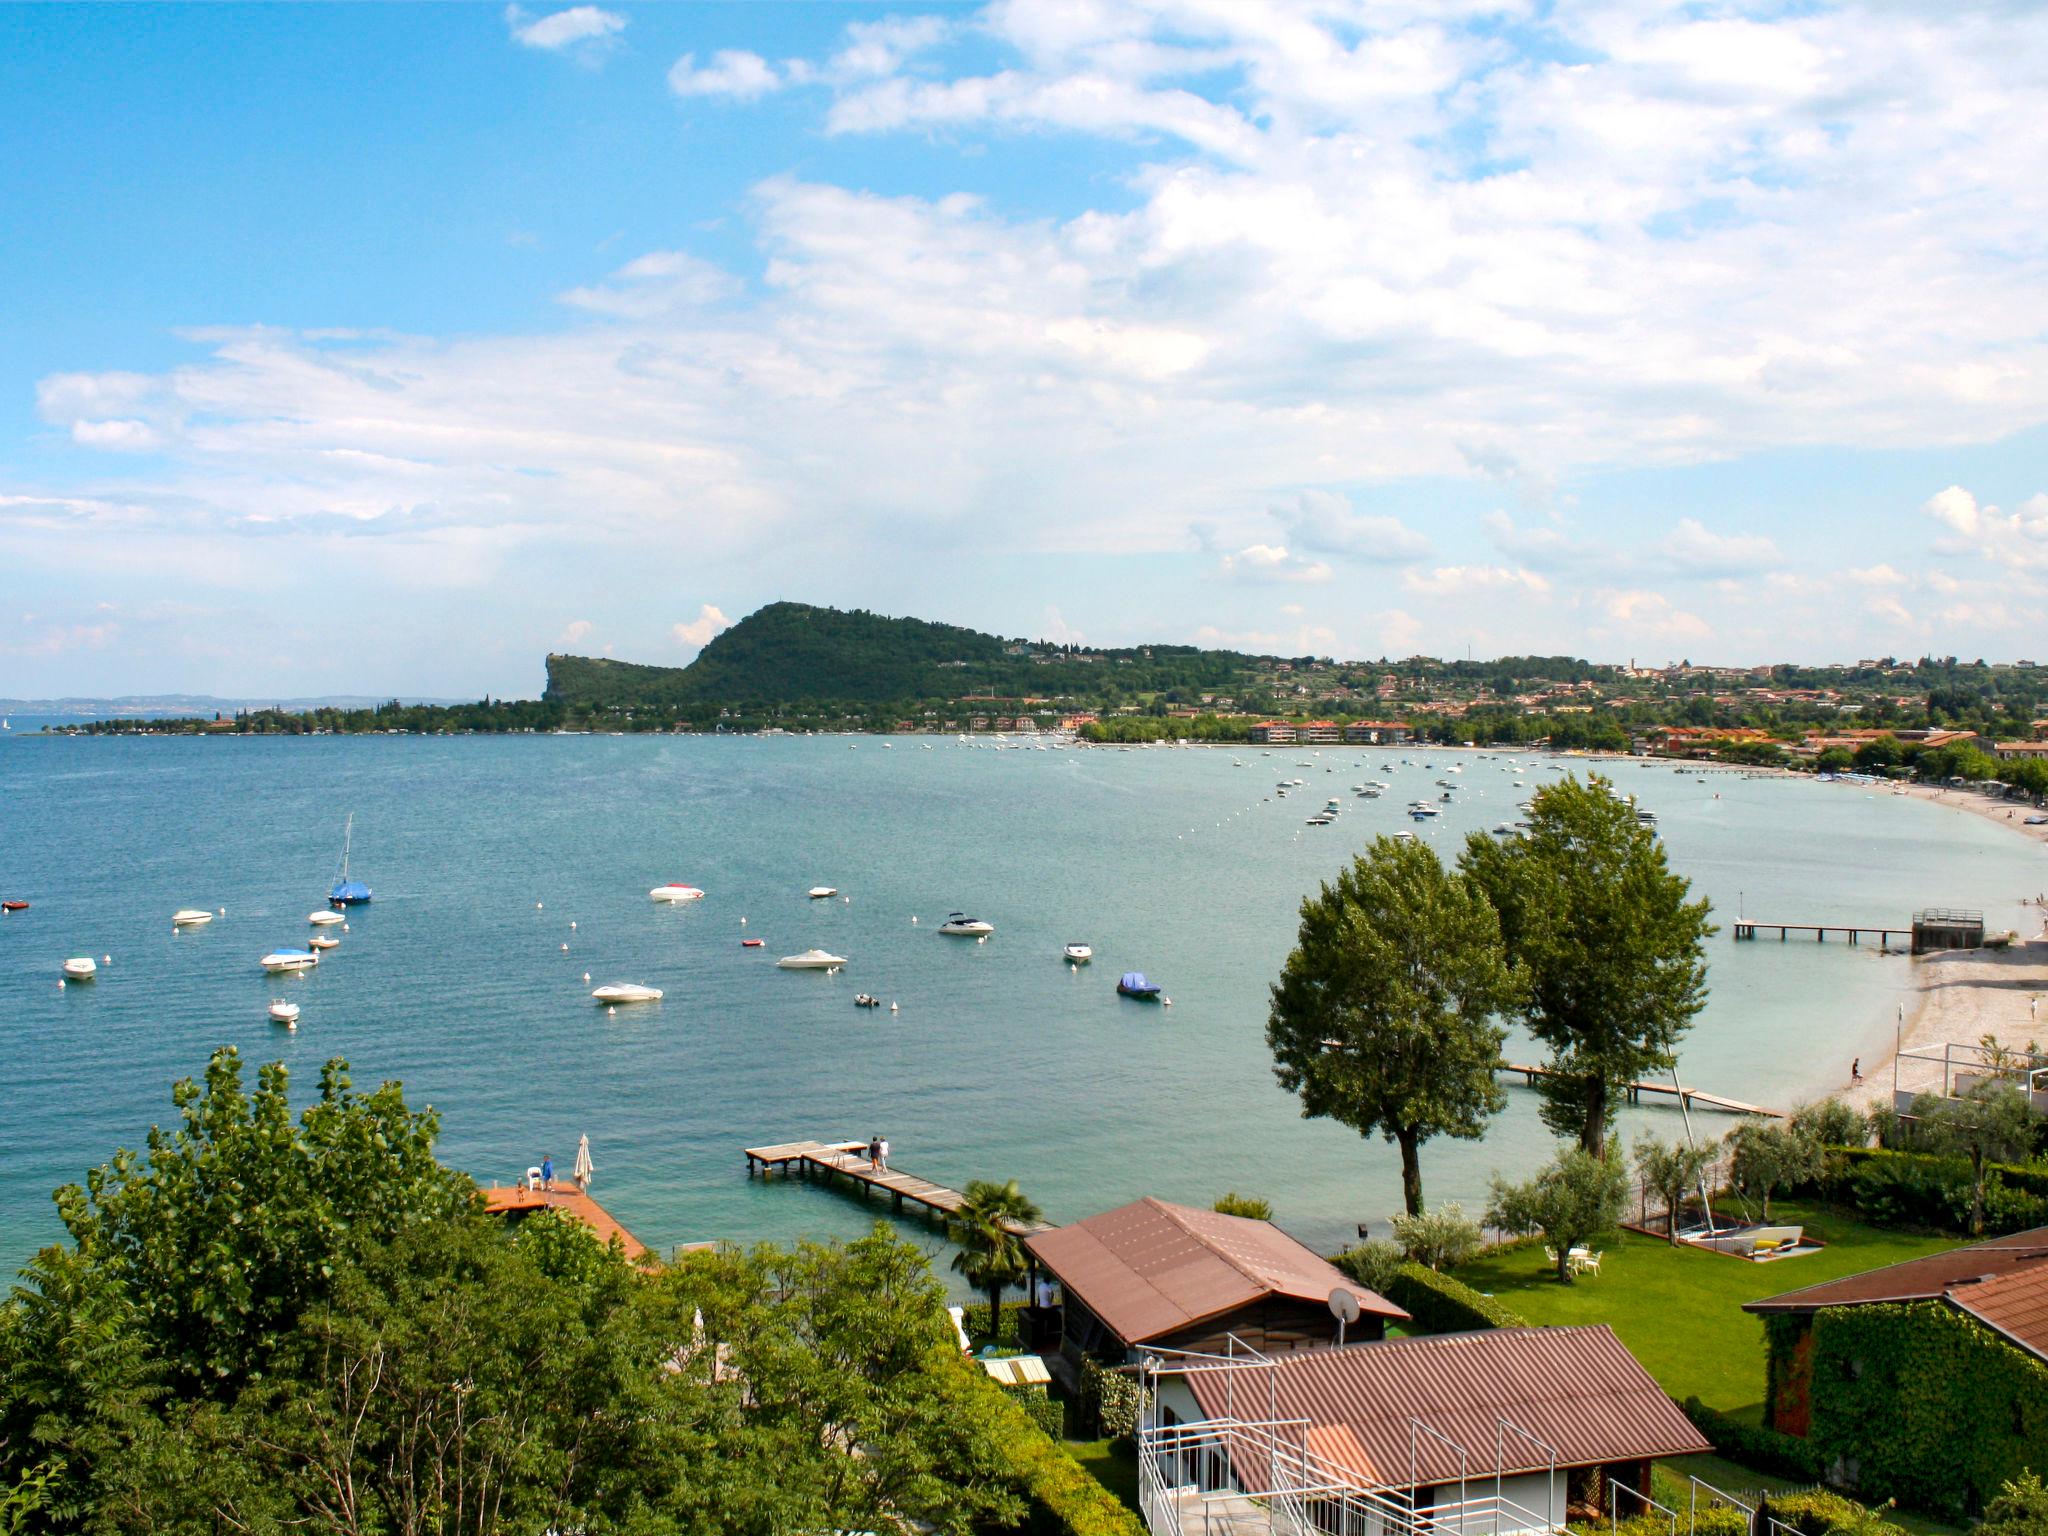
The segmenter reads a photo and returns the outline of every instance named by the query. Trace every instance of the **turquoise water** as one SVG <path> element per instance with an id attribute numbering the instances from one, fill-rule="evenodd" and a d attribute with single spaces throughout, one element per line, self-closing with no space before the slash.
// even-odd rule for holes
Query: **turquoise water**
<path id="1" fill-rule="evenodd" d="M 1016 1176 L 1056 1219 L 1072 1219 L 1146 1193 L 1204 1203 L 1227 1189 L 1263 1195 L 1305 1240 L 1331 1245 L 1398 1205 L 1396 1155 L 1335 1125 L 1301 1120 L 1273 1080 L 1262 1037 L 1266 988 L 1290 945 L 1298 900 L 1376 833 L 1411 826 L 1401 808 L 1462 761 L 1460 802 L 1420 833 L 1448 852 L 1554 775 L 1537 759 L 1519 791 L 1505 758 L 1406 750 L 1002 751 L 914 741 L 614 737 L 22 740 L 0 744 L 0 895 L 35 904 L 0 921 L 0 1012 L 10 1048 L 0 1095 L 0 1265 L 10 1270 L 59 1231 L 46 1193 L 171 1116 L 167 1086 L 227 1042 L 255 1061 L 283 1057 L 309 1092 L 324 1058 L 345 1054 L 361 1084 L 394 1076 L 443 1115 L 443 1156 L 488 1181 L 508 1181 L 547 1151 L 564 1167 L 587 1131 L 600 1169 L 593 1192 L 649 1243 L 853 1234 L 874 1215 L 844 1193 L 745 1177 L 742 1146 L 792 1139 L 891 1137 L 897 1165 L 945 1182 Z M 1973 815 L 1858 789 L 1622 763 L 1613 774 L 1655 812 L 1673 860 L 1721 915 L 1900 922 L 1919 904 L 1983 906 L 1994 926 L 2019 926 L 2018 901 L 2048 883 L 2039 850 Z M 1844 1081 L 1851 1057 L 1874 1060 L 1888 1040 L 1910 962 L 1836 944 L 1739 944 L 1711 940 L 1713 999 L 1682 1052 L 1687 1081 L 1747 1100 L 1780 1105 Z M 1531 1097 L 1518 1087 L 1483 1143 L 1432 1143 L 1423 1163 L 1429 1197 L 1481 1203 L 1491 1170 L 1526 1170 L 1548 1146 Z M 268 978 L 257 957 L 306 937 L 354 811 L 356 872 L 378 895 L 314 975 Z M 665 1001 L 608 1015 L 588 1002 L 584 976 L 664 987 Z M 818 944 L 851 958 L 839 975 L 777 971 L 774 958 Z M 1174 1002 L 1169 1009 L 1118 999 L 1112 985 L 1125 968 L 1145 969 Z M 933 932 L 956 906 L 997 924 L 983 945 Z M 650 903 L 647 889 L 672 878 L 705 887 L 708 900 L 679 909 Z M 62 960 L 111 954 L 95 984 L 62 987 Z M 173 934 L 169 913 L 186 905 L 228 910 L 208 928 Z M 273 995 L 303 1004 L 295 1036 L 266 1021 Z M 1068 939 L 1092 941 L 1098 959 L 1076 974 L 1058 956 Z M 1331 794 L 1346 806 L 1334 827 L 1302 823 Z M 1394 785 L 1381 801 L 1354 799 L 1349 786 L 1370 777 Z M 858 990 L 901 1002 L 898 1014 L 855 1010 Z M 807 901 L 816 883 L 837 885 L 849 901 Z M 1287 800 L 1267 799 L 1281 777 L 1308 781 Z M 1644 1109 L 1638 1117 L 1675 1128 L 1675 1110 Z"/>

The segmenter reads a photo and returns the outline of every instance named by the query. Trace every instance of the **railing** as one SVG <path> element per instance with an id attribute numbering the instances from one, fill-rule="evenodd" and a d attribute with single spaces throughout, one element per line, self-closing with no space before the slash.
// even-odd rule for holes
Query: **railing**
<path id="1" fill-rule="evenodd" d="M 1643 1506 L 1641 1513 L 1647 1515 L 1652 1509 L 1668 1516 L 1670 1536 L 1676 1536 L 1678 1517 L 1677 1511 L 1633 1487 L 1611 1478 L 1608 1481 L 1610 1511 L 1610 1532 L 1619 1528 L 1619 1496 L 1625 1492 Z"/>

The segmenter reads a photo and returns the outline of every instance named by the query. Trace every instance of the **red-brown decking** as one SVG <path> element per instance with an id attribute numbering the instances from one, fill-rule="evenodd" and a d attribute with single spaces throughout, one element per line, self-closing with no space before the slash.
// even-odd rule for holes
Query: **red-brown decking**
<path id="1" fill-rule="evenodd" d="M 1503 1432 L 1501 1419 L 1555 1449 L 1557 1468 L 1627 1462 L 1710 1451 L 1712 1447 L 1605 1324 L 1591 1327 L 1511 1328 L 1367 1343 L 1280 1356 L 1272 1363 L 1271 1400 L 1264 1379 L 1254 1391 L 1237 1382 L 1240 1418 L 1244 1393 L 1258 1399 L 1258 1416 L 1307 1421 L 1310 1452 L 1350 1471 L 1367 1486 L 1420 1486 L 1458 1481 L 1461 1469 L 1457 1453 L 1435 1438 L 1412 1431 L 1416 1420 L 1467 1449 L 1469 1470 L 1491 1472 L 1497 1444 L 1506 1474 L 1549 1470 L 1550 1458 L 1516 1434 Z M 1226 1368 L 1189 1372 L 1189 1384 L 1205 1414 L 1224 1418 L 1231 1371 Z"/>
<path id="2" fill-rule="evenodd" d="M 584 1223 L 605 1243 L 617 1237 L 628 1260 L 638 1261 L 651 1251 L 586 1192 L 567 1184 L 552 1191 L 526 1189 L 522 1186 L 482 1188 L 487 1213 L 515 1219 L 543 1209 L 559 1210 Z"/>
<path id="3" fill-rule="evenodd" d="M 1149 1198 L 1028 1239 L 1027 1247 L 1097 1318 L 1129 1346 L 1155 1340 L 1275 1296 L 1323 1307 L 1334 1289 L 1354 1292 L 1363 1312 L 1400 1321 L 1409 1314 L 1356 1282 L 1269 1222 L 1230 1216 Z"/>

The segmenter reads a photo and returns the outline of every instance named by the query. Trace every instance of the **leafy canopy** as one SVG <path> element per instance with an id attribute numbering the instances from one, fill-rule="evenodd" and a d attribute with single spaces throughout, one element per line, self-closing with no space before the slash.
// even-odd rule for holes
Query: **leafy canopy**
<path id="1" fill-rule="evenodd" d="M 1623 1160 L 1617 1155 L 1601 1157 L 1567 1144 L 1532 1180 L 1514 1185 L 1494 1177 L 1487 1224 L 1517 1235 L 1541 1232 L 1555 1251 L 1557 1276 L 1562 1283 L 1572 1283 L 1569 1249 L 1614 1239 L 1626 1207 L 1627 1189 Z"/>
<path id="2" fill-rule="evenodd" d="M 1329 1117 L 1366 1135 L 1377 1133 L 1402 1147 L 1405 1208 L 1414 1216 L 1424 1210 L 1417 1148 L 1438 1134 L 1475 1140 L 1506 1101 L 1494 1075 L 1505 1033 L 1493 1017 L 1516 997 L 1494 915 L 1478 890 L 1419 842 L 1380 837 L 1317 895 L 1303 901 L 1297 942 L 1272 990 L 1267 1035 L 1280 1085 L 1300 1096 L 1303 1117 Z"/>

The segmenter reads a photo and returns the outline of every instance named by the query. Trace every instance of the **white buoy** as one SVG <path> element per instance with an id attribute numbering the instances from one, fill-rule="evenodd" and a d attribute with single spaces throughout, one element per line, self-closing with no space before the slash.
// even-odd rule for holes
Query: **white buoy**
<path id="1" fill-rule="evenodd" d="M 1162 998 L 1162 1006 L 1172 1006 L 1172 1000 L 1169 998 Z"/>
<path id="2" fill-rule="evenodd" d="M 892 1001 L 890 1007 L 890 1011 L 894 1013 L 899 1011 L 900 1005 L 897 1003 Z"/>
<path id="3" fill-rule="evenodd" d="M 102 960 L 103 964 L 111 964 L 111 957 L 109 953 L 108 955 L 103 955 Z"/>
<path id="4" fill-rule="evenodd" d="M 607 1011 L 608 1016 L 615 1016 L 616 1012 L 616 1006 L 608 1006 Z"/>
<path id="5" fill-rule="evenodd" d="M 218 910 L 218 915 L 222 917 L 226 916 L 226 909 L 223 907 Z"/>
<path id="6" fill-rule="evenodd" d="M 850 896 L 841 898 L 844 904 L 850 904 Z"/>
<path id="7" fill-rule="evenodd" d="M 741 926 L 746 926 L 747 922 L 747 918 L 743 916 L 739 920 Z"/>
<path id="8" fill-rule="evenodd" d="M 342 924 L 344 933 L 350 932 L 350 925 L 345 922 Z"/>
<path id="9" fill-rule="evenodd" d="M 566 943 L 562 943 L 560 947 L 562 952 L 568 952 L 569 947 Z"/>
<path id="10" fill-rule="evenodd" d="M 917 925 L 919 922 L 919 918 L 914 915 L 911 920 L 913 925 Z"/>
<path id="11" fill-rule="evenodd" d="M 977 944 L 985 944 L 986 940 L 986 935 L 982 935 L 977 938 Z"/>
<path id="12" fill-rule="evenodd" d="M 589 983 L 592 978 L 590 973 L 584 973 L 582 980 L 586 983 Z"/>
<path id="13" fill-rule="evenodd" d="M 579 927 L 576 921 L 572 921 L 570 925 L 573 932 Z"/>
<path id="14" fill-rule="evenodd" d="M 536 904 L 536 910 L 543 910 L 545 904 L 538 902 Z"/>

